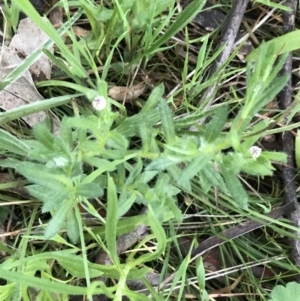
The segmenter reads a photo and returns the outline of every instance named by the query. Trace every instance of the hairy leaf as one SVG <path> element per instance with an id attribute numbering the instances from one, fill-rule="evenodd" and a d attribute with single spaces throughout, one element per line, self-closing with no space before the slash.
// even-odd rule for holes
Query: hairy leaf
<path id="1" fill-rule="evenodd" d="M 17 138 L 12 135 L 8 132 L 1 129 L 0 130 L 0 148 L 12 153 L 25 156 L 26 157 L 30 149 L 29 148 L 25 142 L 23 142 Z"/>
<path id="2" fill-rule="evenodd" d="M 229 170 L 222 165 L 219 167 L 221 168 L 221 172 L 225 180 L 228 189 L 231 194 L 233 199 L 239 207 L 246 210 L 248 207 L 248 196 L 246 192 L 238 178 L 231 170 Z"/>
<path id="3" fill-rule="evenodd" d="M 71 241 L 74 244 L 78 243 L 79 239 L 79 226 L 76 217 L 75 213 L 74 208 L 72 208 L 69 213 L 67 217 L 67 219 L 66 228 L 68 237 Z"/>
<path id="4" fill-rule="evenodd" d="M 160 104 L 159 105 L 159 111 L 161 119 L 164 136 L 166 143 L 171 144 L 175 141 L 175 128 L 171 111 L 167 104 L 165 100 L 161 100 Z"/>
<path id="5" fill-rule="evenodd" d="M 54 209 L 55 209 L 62 204 L 65 200 L 69 198 L 70 194 L 70 193 L 66 188 L 62 187 L 61 188 L 56 190 L 52 190 L 51 188 L 45 188 L 44 186 L 36 185 L 31 185 L 26 187 L 26 188 L 32 196 L 43 202 L 42 212 L 49 212 Z"/>
<path id="6" fill-rule="evenodd" d="M 96 198 L 103 195 L 103 188 L 97 183 L 83 183 L 85 184 L 80 183 L 76 188 L 77 195 L 79 195 L 88 198 Z"/>
<path id="7" fill-rule="evenodd" d="M 62 185 L 66 185 L 67 186 L 72 187 L 72 183 L 70 179 L 63 175 L 57 172 L 55 174 L 54 170 L 49 170 L 45 165 L 29 162 L 24 162 L 17 165 L 16 168 L 17 171 L 33 183 L 41 185 L 41 186 L 48 187 L 54 190 L 61 187 Z"/>
<path id="8" fill-rule="evenodd" d="M 204 134 L 205 139 L 208 143 L 212 142 L 217 139 L 221 132 L 224 126 L 227 121 L 228 115 L 227 107 L 225 106 L 221 106 L 220 108 L 216 109 L 211 121 L 206 125 L 205 130 L 205 136 Z"/>
<path id="9" fill-rule="evenodd" d="M 69 201 L 65 201 L 58 209 L 50 221 L 47 226 L 44 234 L 45 240 L 47 240 L 51 238 L 58 233 L 65 221 L 67 216 L 69 213 L 73 205 L 70 199 Z"/>

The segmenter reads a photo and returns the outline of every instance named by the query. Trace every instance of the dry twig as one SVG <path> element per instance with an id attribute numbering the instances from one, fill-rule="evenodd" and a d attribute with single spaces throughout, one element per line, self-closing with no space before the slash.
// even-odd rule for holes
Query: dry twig
<path id="1" fill-rule="evenodd" d="M 241 0 L 235 0 L 235 1 L 229 16 L 225 24 L 224 29 L 218 45 L 218 48 L 225 46 L 221 53 L 214 62 L 212 66 L 208 77 L 211 78 L 223 65 L 229 57 L 234 47 L 234 45 L 246 8 L 248 4 L 249 0 L 239 1 Z M 201 102 L 209 100 L 206 106 L 206 110 L 212 105 L 217 83 L 215 83 L 208 88 L 202 97 Z"/>
<path id="2" fill-rule="evenodd" d="M 288 159 L 287 163 L 283 168 L 282 174 L 284 182 L 285 188 L 285 195 L 286 203 L 294 203 L 295 208 L 289 215 L 289 219 L 291 220 L 295 227 L 300 227 L 300 210 L 299 205 L 297 199 L 296 188 L 294 180 L 294 138 L 291 132 L 289 131 L 283 133 L 282 140 L 283 150 L 287 155 Z M 292 102 L 292 85 L 291 81 L 292 67 L 292 53 L 289 53 L 285 63 L 282 69 L 282 74 L 286 74 L 289 75 L 289 79 L 286 85 L 280 95 L 280 100 L 279 105 L 282 110 L 288 109 Z M 288 0 L 284 3 L 287 7 L 291 8 L 291 12 L 285 11 L 283 14 L 283 32 L 286 33 L 290 32 L 294 30 L 295 22 L 295 17 L 297 2 L 297 0 Z M 292 257 L 296 266 L 300 269 L 300 233 L 296 231 L 295 235 L 299 237 L 299 239 L 290 239 L 290 243 L 292 248 Z M 297 282 L 300 283 L 300 273 L 296 278 Z"/>

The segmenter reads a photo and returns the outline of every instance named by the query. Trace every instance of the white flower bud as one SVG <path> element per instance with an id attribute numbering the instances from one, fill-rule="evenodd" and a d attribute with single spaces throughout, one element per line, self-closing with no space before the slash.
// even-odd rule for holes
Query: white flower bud
<path id="1" fill-rule="evenodd" d="M 251 148 L 250 146 L 250 152 L 252 156 L 253 159 L 257 159 L 260 155 L 262 150 L 261 148 L 256 146 L 252 146 Z"/>
<path id="2" fill-rule="evenodd" d="M 92 104 L 95 110 L 99 111 L 103 110 L 106 106 L 107 102 L 105 98 L 106 97 L 100 96 L 96 96 L 93 101 Z"/>

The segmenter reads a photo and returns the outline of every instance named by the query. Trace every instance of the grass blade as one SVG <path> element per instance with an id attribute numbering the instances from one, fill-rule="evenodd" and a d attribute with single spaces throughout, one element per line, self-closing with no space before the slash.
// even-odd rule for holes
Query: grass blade
<path id="1" fill-rule="evenodd" d="M 145 51 L 146 54 L 150 54 L 156 51 L 159 47 L 170 39 L 183 28 L 190 22 L 194 19 L 194 18 L 202 9 L 205 4 L 206 1 L 202 0 L 195 0 L 189 5 L 188 5 L 166 32 L 155 42 L 152 45 L 149 49 Z"/>

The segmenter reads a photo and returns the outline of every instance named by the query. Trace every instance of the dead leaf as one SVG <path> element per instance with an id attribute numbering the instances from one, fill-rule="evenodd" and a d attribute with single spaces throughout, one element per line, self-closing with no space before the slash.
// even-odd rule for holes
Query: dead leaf
<path id="1" fill-rule="evenodd" d="M 21 77 L 10 85 L 4 90 L 0 91 L 0 108 L 7 111 L 34 102 L 43 100 L 43 98 L 36 89 L 30 73 L 26 70 Z M 18 66 L 22 61 L 18 56 L 13 50 L 9 48 L 4 46 L 2 49 L 2 59 L 0 63 L 0 80 L 2 79 Z M 21 117 L 25 122 L 32 127 L 37 123 L 43 122 L 48 115 L 44 111 Z M 59 133 L 59 124 L 56 119 L 52 118 L 53 128 L 52 126 L 53 133 Z"/>
<path id="2" fill-rule="evenodd" d="M 29 55 L 34 51 L 43 45 L 43 44 L 49 37 L 40 29 L 37 26 L 33 21 L 27 18 L 20 21 L 17 34 L 13 37 L 9 47 L 15 51 L 17 55 L 21 58 L 25 58 Z M 44 54 L 43 54 L 38 61 L 31 65 L 29 70 L 35 80 L 39 81 L 51 78 L 51 74 L 52 64 L 51 60 Z M 50 51 L 53 52 L 53 48 L 51 48 Z"/>
<path id="3" fill-rule="evenodd" d="M 21 77 L 10 85 L 4 90 L 0 91 L 0 107 L 5 110 L 9 110 L 37 101 L 44 99 L 38 92 L 35 87 L 29 71 L 25 71 Z M 2 52 L 2 59 L 0 63 L 0 79 L 3 79 L 7 75 L 17 66 L 22 62 L 15 52 L 7 47 L 3 47 Z M 35 125 L 34 124 L 42 122 L 47 116 L 44 111 L 43 112 L 35 113 L 28 116 L 24 116 L 22 119 L 31 126 Z"/>
<path id="4" fill-rule="evenodd" d="M 119 86 L 115 86 L 109 89 L 108 94 L 109 96 L 115 100 L 120 101 L 131 101 L 137 98 L 142 94 L 143 94 L 146 88 L 146 86 L 143 82 L 136 85 L 134 85 L 130 87 Z"/>
<path id="5" fill-rule="evenodd" d="M 75 25 L 73 26 L 72 27 L 73 31 L 76 36 L 81 37 L 86 37 L 88 33 L 89 33 L 91 32 L 81 27 Z"/>
<path id="6" fill-rule="evenodd" d="M 50 21 L 53 25 L 55 28 L 59 28 L 63 22 L 63 12 L 62 8 L 56 7 L 50 13 L 49 17 Z"/>

